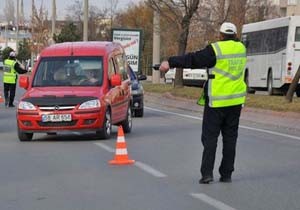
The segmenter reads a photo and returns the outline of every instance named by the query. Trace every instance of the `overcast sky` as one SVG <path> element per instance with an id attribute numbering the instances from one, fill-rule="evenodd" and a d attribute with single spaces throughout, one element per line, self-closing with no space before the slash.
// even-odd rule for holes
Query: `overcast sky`
<path id="1" fill-rule="evenodd" d="M 66 14 L 66 7 L 67 9 L 68 5 L 71 5 L 76 1 L 72 0 L 56 0 L 56 5 L 57 9 L 56 14 L 57 12 L 58 19 L 64 19 L 64 18 Z M 94 5 L 101 9 L 102 8 L 110 8 L 110 0 L 89 0 L 89 5 Z M 44 7 L 48 10 L 49 17 L 50 19 L 51 13 L 52 0 L 35 0 L 36 7 L 39 9 L 42 2 L 43 2 Z M 141 0 L 118 0 L 117 10 L 122 9 L 126 9 L 129 4 L 136 3 Z M 24 11 L 26 19 L 28 19 L 31 14 L 31 1 L 33 0 L 23 0 L 24 4 Z M 3 12 L 5 5 L 6 0 L 0 0 L 0 13 L 2 16 L 4 12 Z M 12 1 L 17 2 L 17 0 L 9 0 Z"/>

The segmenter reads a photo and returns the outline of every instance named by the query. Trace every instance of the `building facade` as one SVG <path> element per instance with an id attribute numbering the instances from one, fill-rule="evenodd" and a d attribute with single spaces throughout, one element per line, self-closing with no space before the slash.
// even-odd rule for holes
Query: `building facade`
<path id="1" fill-rule="evenodd" d="M 293 16 L 300 15 L 300 0 L 274 0 L 275 5 L 276 4 L 279 4 L 280 10 L 280 16 Z"/>

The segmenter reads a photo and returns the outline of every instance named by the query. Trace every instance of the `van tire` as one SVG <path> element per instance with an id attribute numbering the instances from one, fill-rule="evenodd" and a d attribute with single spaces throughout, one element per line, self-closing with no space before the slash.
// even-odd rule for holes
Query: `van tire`
<path id="1" fill-rule="evenodd" d="M 97 137 L 99 137 L 101 139 L 109 139 L 111 137 L 112 125 L 111 118 L 111 114 L 109 109 L 107 109 L 105 115 L 103 125 L 101 130 L 97 131 L 96 132 Z"/>
<path id="2" fill-rule="evenodd" d="M 31 133 L 23 132 L 19 127 L 18 130 L 18 136 L 19 140 L 23 142 L 24 141 L 31 141 L 33 137 L 33 133 Z"/>
<path id="3" fill-rule="evenodd" d="M 132 118 L 131 107 L 129 106 L 128 108 L 127 115 L 125 120 L 121 122 L 121 124 L 123 128 L 124 133 L 130 133 L 132 128 Z"/>

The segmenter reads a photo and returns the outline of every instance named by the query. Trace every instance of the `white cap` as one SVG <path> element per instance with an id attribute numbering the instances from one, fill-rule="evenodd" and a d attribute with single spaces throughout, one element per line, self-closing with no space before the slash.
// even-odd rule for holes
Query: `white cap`
<path id="1" fill-rule="evenodd" d="M 9 55 L 9 57 L 16 57 L 16 53 L 13 51 L 11 51 Z"/>
<path id="2" fill-rule="evenodd" d="M 237 34 L 237 30 L 235 25 L 232 23 L 228 22 L 224 22 L 221 26 L 220 28 L 220 32 L 226 34 Z"/>

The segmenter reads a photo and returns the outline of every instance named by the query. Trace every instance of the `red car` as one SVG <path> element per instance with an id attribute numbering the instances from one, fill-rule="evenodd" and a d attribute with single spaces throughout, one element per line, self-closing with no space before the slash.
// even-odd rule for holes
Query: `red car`
<path id="1" fill-rule="evenodd" d="M 34 133 L 40 132 L 52 134 L 61 131 L 95 131 L 99 138 L 106 139 L 110 138 L 112 125 L 122 125 L 125 133 L 131 132 L 132 124 L 131 112 L 130 103 L 131 105 L 130 81 L 125 53 L 123 48 L 119 44 L 110 42 L 69 42 L 50 46 L 42 51 L 30 77 L 21 75 L 19 81 L 19 86 L 27 90 L 19 102 L 17 113 L 18 136 L 21 141 L 31 141 Z"/>

